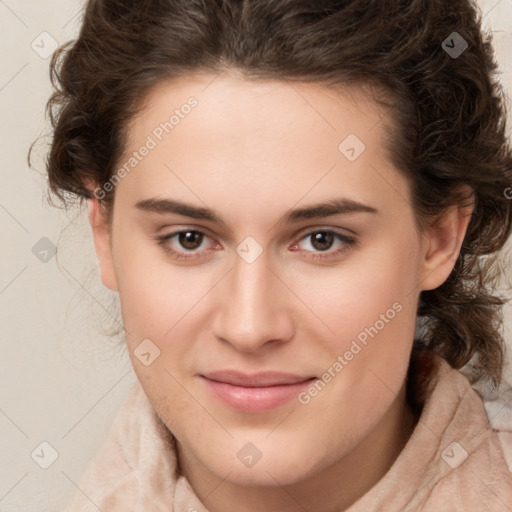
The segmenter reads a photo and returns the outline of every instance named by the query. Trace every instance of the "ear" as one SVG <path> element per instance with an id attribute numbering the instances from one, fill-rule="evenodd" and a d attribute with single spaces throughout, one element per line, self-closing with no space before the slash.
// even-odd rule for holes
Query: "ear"
<path id="1" fill-rule="evenodd" d="M 88 212 L 89 222 L 91 226 L 94 240 L 95 249 L 101 273 L 101 279 L 104 285 L 109 289 L 113 291 L 118 291 L 117 282 L 114 269 L 111 245 L 111 235 L 104 209 L 97 198 L 92 199 L 88 199 Z"/>
<path id="2" fill-rule="evenodd" d="M 473 189 L 465 184 L 461 189 L 468 199 L 463 202 L 449 208 L 433 221 L 425 231 L 423 235 L 422 264 L 420 286 L 420 290 L 432 290 L 442 285 L 449 276 L 459 255 L 460 251 L 475 205 Z"/>

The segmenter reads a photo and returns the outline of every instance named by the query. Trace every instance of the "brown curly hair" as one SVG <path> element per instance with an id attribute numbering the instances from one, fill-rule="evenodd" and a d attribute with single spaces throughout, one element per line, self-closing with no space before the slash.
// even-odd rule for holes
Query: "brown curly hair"
<path id="1" fill-rule="evenodd" d="M 78 39 L 61 47 L 52 57 L 50 74 L 55 91 L 47 105 L 53 128 L 53 140 L 47 160 L 49 191 L 64 201 L 93 197 L 86 183 L 103 184 L 111 178 L 122 152 L 128 123 L 142 106 L 148 91 L 161 81 L 196 71 L 220 72 L 227 69 L 238 69 L 249 79 L 278 79 L 321 83 L 329 87 L 368 86 L 392 120 L 393 136 L 388 138 L 390 159 L 411 183 L 413 205 L 420 228 L 449 207 L 462 204 L 461 185 L 470 185 L 476 205 L 461 250 L 449 279 L 437 289 L 421 292 L 418 314 L 422 328 L 415 342 L 444 357 L 456 369 L 471 361 L 481 374 L 499 383 L 503 363 L 502 306 L 506 300 L 494 291 L 501 271 L 497 258 L 511 231 L 512 213 L 509 191 L 512 183 L 512 151 L 506 137 L 506 106 L 489 34 L 482 34 L 481 13 L 475 2 L 464 0 L 252 0 L 91 0 L 87 5 Z M 115 191 L 111 191 L 100 201 L 110 217 Z M 468 45 L 461 55 L 449 54 L 456 42 Z"/>

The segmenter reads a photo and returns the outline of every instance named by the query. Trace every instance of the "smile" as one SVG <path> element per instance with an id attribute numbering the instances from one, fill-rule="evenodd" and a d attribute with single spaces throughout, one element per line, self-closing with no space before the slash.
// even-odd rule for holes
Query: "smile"
<path id="1" fill-rule="evenodd" d="M 302 377 L 294 375 L 271 372 L 249 375 L 231 371 L 217 372 L 200 376 L 210 393 L 218 400 L 236 410 L 253 413 L 269 411 L 286 403 L 295 397 L 314 380 L 314 377 Z"/>

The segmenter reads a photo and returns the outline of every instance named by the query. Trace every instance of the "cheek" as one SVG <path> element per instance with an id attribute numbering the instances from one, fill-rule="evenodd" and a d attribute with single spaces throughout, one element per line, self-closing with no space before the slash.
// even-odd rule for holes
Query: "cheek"
<path id="1" fill-rule="evenodd" d="M 393 243 L 384 241 L 374 245 L 371 250 L 355 253 L 345 266 L 330 270 L 314 282 L 319 284 L 312 287 L 309 279 L 301 281 L 301 290 L 307 294 L 307 304 L 330 329 L 330 334 L 319 321 L 315 338 L 318 342 L 315 349 L 321 363 L 318 368 L 323 374 L 322 380 L 332 382 L 329 386 L 330 391 L 324 394 L 324 399 L 348 400 L 340 410 L 350 410 L 354 413 L 355 403 L 361 421 L 369 421 L 382 408 L 382 412 L 402 386 L 407 369 L 416 326 L 417 302 L 418 247 L 412 235 L 407 238 L 392 237 Z M 364 404 L 371 404 L 372 414 Z"/>
<path id="2" fill-rule="evenodd" d="M 335 267 L 323 267 L 311 265 L 301 268 L 293 264 L 279 270 L 283 280 L 293 284 L 293 292 L 300 300 L 290 296 L 289 311 L 299 308 L 303 313 L 297 316 L 297 330 L 303 330 L 318 339 L 318 351 L 342 353 L 349 349 L 353 340 L 369 341 L 376 328 L 380 339 L 404 340 L 404 332 L 410 332 L 416 320 L 416 294 L 412 292 L 417 284 L 417 248 L 413 242 L 413 232 L 401 237 L 399 229 L 395 234 L 380 237 L 370 248 L 356 251 Z M 123 318 L 130 348 L 143 339 L 153 337 L 160 341 L 174 339 L 176 334 L 186 328 L 189 338 L 194 336 L 193 329 L 200 329 L 201 322 L 190 322 L 194 315 L 204 314 L 206 308 L 215 309 L 215 294 L 220 292 L 215 286 L 223 270 L 209 265 L 178 266 L 169 261 L 162 249 L 155 247 L 156 242 L 145 240 L 134 243 L 135 236 L 131 233 L 121 233 L 113 250 Z M 174 350 L 180 352 L 180 343 L 173 342 Z"/>
<path id="3" fill-rule="evenodd" d="M 118 235 L 117 244 L 114 248 L 114 261 L 121 305 L 126 330 L 144 336 L 152 335 L 161 339 L 193 308 L 211 286 L 207 268 L 180 266 L 172 264 L 162 249 L 157 246 L 157 242 L 126 233 Z"/>
<path id="4" fill-rule="evenodd" d="M 317 269 L 314 274 L 297 274 L 293 279 L 295 291 L 331 332 L 332 336 L 325 338 L 333 340 L 333 346 L 339 349 L 362 333 L 361 338 L 364 338 L 366 330 L 376 325 L 378 331 L 387 331 L 390 336 L 397 335 L 402 329 L 409 330 L 416 321 L 418 266 L 417 262 L 418 252 L 413 238 L 409 237 L 403 240 L 395 236 L 390 243 L 383 238 L 370 249 L 356 251 L 337 267 Z"/>

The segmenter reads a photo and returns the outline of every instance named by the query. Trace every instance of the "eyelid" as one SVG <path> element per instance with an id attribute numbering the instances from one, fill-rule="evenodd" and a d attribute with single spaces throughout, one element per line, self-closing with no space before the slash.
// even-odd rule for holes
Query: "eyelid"
<path id="1" fill-rule="evenodd" d="M 350 229 L 331 226 L 325 225 L 321 226 L 309 226 L 298 232 L 294 237 L 298 239 L 302 239 L 303 237 L 315 232 L 322 232 L 320 231 L 332 232 L 350 238 L 357 236 L 356 232 Z M 351 233 L 347 235 L 345 232 Z"/>
<path id="2" fill-rule="evenodd" d="M 180 233 L 190 231 L 198 232 L 202 233 L 211 240 L 212 240 L 219 245 L 223 245 L 217 240 L 223 239 L 226 243 L 228 245 L 233 243 L 233 241 L 229 235 L 221 234 L 215 234 L 208 228 L 202 225 L 186 224 L 167 226 L 162 228 L 157 232 L 161 233 L 153 238 L 166 237 L 171 237 Z"/>

